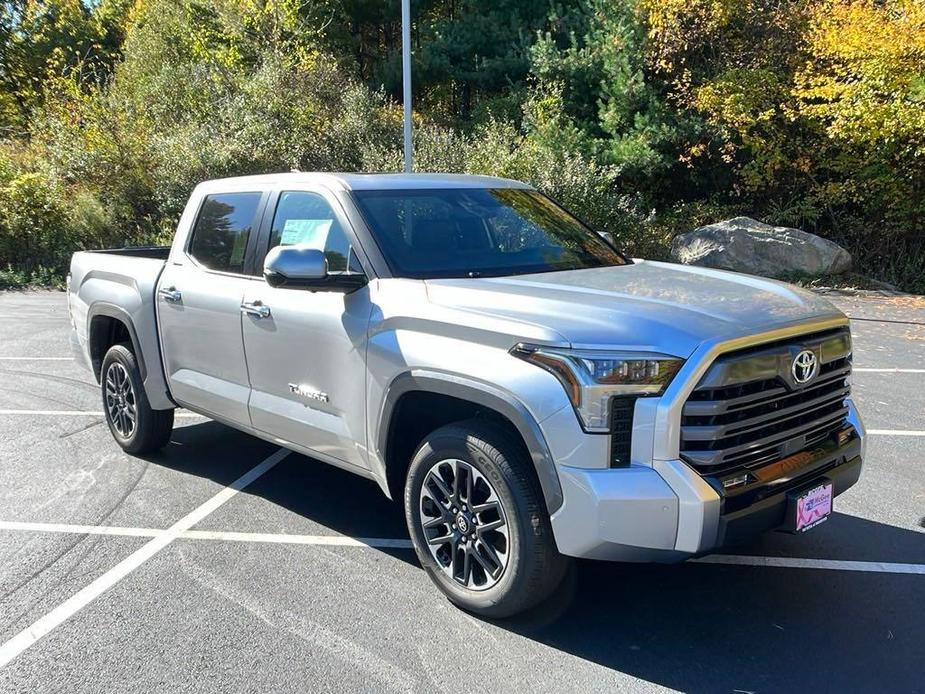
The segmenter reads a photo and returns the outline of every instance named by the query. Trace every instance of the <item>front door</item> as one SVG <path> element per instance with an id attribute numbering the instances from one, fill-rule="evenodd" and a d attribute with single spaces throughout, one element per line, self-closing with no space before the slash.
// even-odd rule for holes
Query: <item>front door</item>
<path id="1" fill-rule="evenodd" d="M 171 393 L 177 403 L 230 423 L 250 425 L 247 405 L 249 388 L 241 328 L 241 304 L 247 286 L 258 281 L 245 274 L 244 262 L 248 244 L 256 233 L 263 192 L 232 192 L 206 196 L 202 202 L 184 254 L 168 262 L 160 278 L 156 300 L 159 326 L 166 375 Z"/>
<path id="2" fill-rule="evenodd" d="M 250 414 L 254 428 L 332 459 L 367 468 L 365 411 L 367 327 L 372 308 L 367 287 L 347 295 L 337 292 L 272 287 L 257 281 L 246 288 L 244 305 L 251 308 L 243 316 L 243 336 L 251 387 Z M 330 273 L 358 270 L 352 233 L 324 195 L 315 192 L 293 191 L 279 193 L 266 247 L 257 256 L 277 245 L 304 245 L 324 251 Z"/>

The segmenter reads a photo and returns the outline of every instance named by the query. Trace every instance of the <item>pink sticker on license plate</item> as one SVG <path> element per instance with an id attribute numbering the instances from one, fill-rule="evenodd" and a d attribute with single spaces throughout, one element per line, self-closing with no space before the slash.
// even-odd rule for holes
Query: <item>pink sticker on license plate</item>
<path id="1" fill-rule="evenodd" d="M 808 530 L 825 521 L 832 511 L 833 489 L 833 483 L 826 483 L 809 491 L 797 498 L 796 507 L 796 531 L 800 532 Z"/>

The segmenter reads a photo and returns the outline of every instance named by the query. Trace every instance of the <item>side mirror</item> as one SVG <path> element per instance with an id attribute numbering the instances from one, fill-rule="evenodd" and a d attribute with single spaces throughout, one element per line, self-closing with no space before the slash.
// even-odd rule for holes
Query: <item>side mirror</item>
<path id="1" fill-rule="evenodd" d="M 367 284 L 367 278 L 362 273 L 344 274 L 328 274 L 326 257 L 322 251 L 317 249 L 297 246 L 275 246 L 265 257 L 263 274 L 266 281 L 271 287 L 299 288 L 314 291 L 333 291 L 347 293 L 353 292 Z"/>

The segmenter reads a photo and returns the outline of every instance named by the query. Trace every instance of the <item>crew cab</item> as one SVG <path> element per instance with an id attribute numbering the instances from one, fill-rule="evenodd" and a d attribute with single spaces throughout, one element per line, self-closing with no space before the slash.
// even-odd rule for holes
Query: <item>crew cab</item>
<path id="1" fill-rule="evenodd" d="M 851 340 L 847 318 L 818 295 L 781 283 L 745 275 L 631 258 L 555 202 L 524 183 L 491 177 L 419 174 L 366 175 L 293 173 L 209 181 L 194 189 L 170 247 L 78 252 L 73 257 L 68 285 L 73 347 L 100 384 L 106 420 L 117 443 L 130 454 L 153 451 L 170 442 L 174 408 L 181 407 L 374 481 L 391 498 L 403 501 L 408 529 L 421 565 L 452 602 L 478 614 L 500 618 L 528 609 L 559 588 L 572 556 L 605 560 L 677 562 L 774 529 L 802 533 L 827 519 L 835 497 L 858 481 L 866 434 L 850 394 Z"/>

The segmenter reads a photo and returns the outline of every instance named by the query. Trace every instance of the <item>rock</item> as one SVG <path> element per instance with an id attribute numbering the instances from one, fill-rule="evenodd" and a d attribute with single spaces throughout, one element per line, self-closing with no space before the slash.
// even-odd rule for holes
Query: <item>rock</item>
<path id="1" fill-rule="evenodd" d="M 703 266 L 771 277 L 792 273 L 811 275 L 834 274 L 844 273 L 851 268 L 852 258 L 847 251 L 835 243 L 799 229 L 771 226 L 747 217 L 738 217 L 699 228 L 676 237 L 672 242 L 671 255 L 675 261 L 685 264 Z"/>

